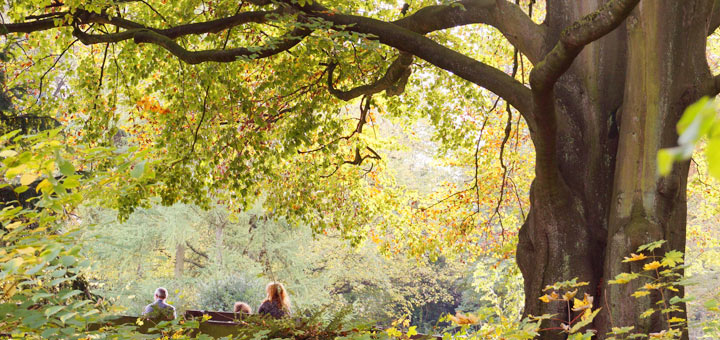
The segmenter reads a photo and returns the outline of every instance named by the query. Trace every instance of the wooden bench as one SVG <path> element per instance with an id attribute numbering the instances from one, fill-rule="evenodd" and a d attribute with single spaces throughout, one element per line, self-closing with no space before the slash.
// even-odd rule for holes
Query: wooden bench
<path id="1" fill-rule="evenodd" d="M 186 310 L 183 316 L 185 320 L 199 320 L 199 325 L 198 332 L 215 338 L 219 338 L 238 334 L 239 329 L 243 327 L 247 324 L 242 321 L 244 314 L 239 313 L 197 310 Z M 139 317 L 137 316 L 116 316 L 107 318 L 104 322 L 89 325 L 88 330 L 97 330 L 104 326 L 135 325 Z M 149 329 L 154 327 L 155 323 L 150 320 L 146 320 L 142 325 L 137 327 L 137 331 L 143 333 L 150 333 Z M 431 339 L 440 340 L 442 337 L 435 335 L 418 334 L 411 337 L 411 339 Z M 207 315 L 211 318 L 202 322 L 203 315 Z"/>

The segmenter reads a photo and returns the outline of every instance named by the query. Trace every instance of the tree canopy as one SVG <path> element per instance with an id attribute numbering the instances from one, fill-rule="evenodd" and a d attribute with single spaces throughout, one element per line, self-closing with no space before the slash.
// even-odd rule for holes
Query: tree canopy
<path id="1" fill-rule="evenodd" d="M 28 132 L 62 125 L 63 148 L 32 139 L 21 143 L 7 136 L 6 179 L 21 176 L 18 195 L 34 186 L 41 202 L 56 202 L 52 192 L 79 187 L 82 176 L 90 176 L 94 203 L 117 209 L 121 220 L 150 207 L 157 197 L 163 204 L 194 203 L 205 209 L 220 204 L 240 213 L 262 198 L 268 217 L 310 225 L 316 233 L 336 232 L 357 244 L 366 236 L 388 253 L 404 251 L 433 260 L 443 253 L 472 257 L 489 250 L 506 259 L 515 254 L 524 279 L 525 315 L 557 315 L 568 323 L 542 318 L 544 329 L 561 329 L 579 319 L 608 335 L 616 325 L 633 325 L 646 334 L 673 326 L 670 320 L 687 319 L 681 288 L 650 296 L 642 305 L 626 301 L 631 292 L 665 278 L 647 277 L 618 288 L 617 276 L 639 270 L 623 257 L 632 252 L 664 250 L 668 273 L 683 275 L 675 257 L 686 249 L 688 154 L 699 135 L 711 133 L 712 110 L 704 110 L 702 128 L 694 136 L 680 139 L 682 150 L 668 151 L 692 119 L 680 119 L 688 104 L 720 92 L 720 78 L 713 75 L 706 59 L 707 38 L 720 24 L 720 5 L 714 0 L 663 1 L 657 0 L 537 0 L 383 1 L 249 0 L 245 1 L 1 0 L 0 34 L 5 42 L 1 104 L 3 130 Z M 432 148 L 446 171 L 432 190 L 417 185 L 417 178 L 395 177 L 404 142 L 414 141 L 417 134 L 432 134 Z M 584 298 L 575 302 L 572 297 L 537 299 L 547 289 L 578 289 Z M 592 307 L 592 296 L 610 301 L 604 311 L 570 307 L 570 303 Z M 674 300 L 679 306 L 647 315 L 648 307 Z M 51 150 L 29 156 L 34 142 Z M 564 339 L 565 333 L 543 333 L 543 339 Z"/>

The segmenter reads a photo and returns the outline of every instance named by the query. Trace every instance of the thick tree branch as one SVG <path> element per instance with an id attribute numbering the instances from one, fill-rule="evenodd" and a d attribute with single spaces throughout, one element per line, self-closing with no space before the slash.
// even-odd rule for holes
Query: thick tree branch
<path id="1" fill-rule="evenodd" d="M 270 43 L 265 46 L 253 48 L 218 49 L 197 51 L 189 51 L 181 46 L 173 40 L 165 36 L 148 29 L 135 29 L 113 34 L 109 34 L 93 35 L 82 32 L 79 28 L 75 28 L 73 35 L 86 45 L 101 43 L 112 43 L 127 40 L 132 38 L 136 43 L 151 43 L 162 47 L 183 61 L 189 64 L 195 64 L 212 61 L 217 62 L 232 62 L 241 57 L 246 57 L 256 59 L 265 58 L 286 51 L 298 44 L 302 39 L 310 34 L 312 30 L 305 28 L 298 28 L 285 35 L 277 42 Z"/>
<path id="2" fill-rule="evenodd" d="M 538 48 L 528 46 L 541 42 L 539 28 L 518 7 L 504 0 L 465 0 L 454 6 L 433 6 L 416 13 L 396 24 L 359 16 L 335 13 L 316 3 L 294 8 L 331 22 L 339 29 L 377 36 L 381 43 L 421 58 L 464 79 L 486 88 L 503 98 L 524 115 L 531 122 L 532 104 L 530 90 L 512 77 L 499 70 L 446 47 L 424 36 L 427 30 L 448 28 L 454 25 L 486 22 L 502 27 L 511 41 L 516 41 L 523 52 L 534 58 L 538 55 Z M 259 48 L 238 48 L 222 50 L 189 51 L 172 40 L 183 35 L 215 32 L 248 22 L 265 22 L 270 12 L 259 11 L 242 13 L 231 17 L 200 23 L 188 24 L 162 30 L 151 28 L 125 19 L 108 17 L 91 13 L 75 13 L 78 24 L 101 23 L 128 29 L 122 32 L 110 34 L 89 34 L 75 28 L 74 35 L 86 44 L 111 43 L 132 39 L 137 43 L 152 43 L 164 48 L 185 62 L 193 64 L 210 61 L 223 62 L 235 61 L 239 57 L 262 58 L 286 51 L 300 42 L 302 38 L 310 34 L 310 30 L 304 28 L 296 29 L 281 39 Z M 0 34 L 16 32 L 31 32 L 55 28 L 53 20 L 47 19 L 24 23 L 3 25 Z M 253 3 L 264 5 L 265 1 L 258 0 Z M 285 7 L 277 11 L 293 11 Z M 520 42 L 520 38 L 527 38 L 527 42 Z"/>
<path id="3" fill-rule="evenodd" d="M 709 22 L 708 23 L 708 29 L 707 34 L 710 35 L 714 33 L 720 25 L 720 0 L 715 0 L 713 4 L 712 11 Z"/>
<path id="4" fill-rule="evenodd" d="M 557 127 L 554 97 L 553 93 L 556 82 L 569 68 L 574 60 L 586 45 L 602 37 L 612 31 L 622 23 L 636 6 L 639 0 L 613 0 L 607 2 L 594 12 L 587 15 L 564 30 L 555 46 L 536 66 L 530 73 L 530 81 L 536 119 L 535 124 L 528 122 L 536 149 L 537 177 L 545 177 L 544 183 L 555 183 L 555 188 L 565 188 L 560 178 L 556 164 L 556 131 Z M 562 197 L 564 193 L 559 193 L 558 197 Z"/>
<path id="5" fill-rule="evenodd" d="M 44 19 L 40 20 L 18 23 L 0 24 L 0 35 L 5 35 L 11 33 L 30 33 L 38 31 L 42 31 L 52 29 L 56 27 L 54 19 Z"/>
<path id="6" fill-rule="evenodd" d="M 203 22 L 187 24 L 165 29 L 159 29 L 153 28 L 125 19 L 118 17 L 109 17 L 98 14 L 79 10 L 73 15 L 80 23 L 87 24 L 97 23 L 108 24 L 127 29 L 145 29 L 150 30 L 167 37 L 171 39 L 175 39 L 181 36 L 195 34 L 216 33 L 237 26 L 249 23 L 263 23 L 268 22 L 270 15 L 279 15 L 287 12 L 286 8 L 269 11 L 257 11 L 243 12 L 229 17 Z M 11 33 L 29 33 L 56 28 L 55 22 L 55 18 L 44 19 L 19 23 L 4 24 L 0 25 L 0 35 L 5 35 Z M 71 25 L 64 20 L 60 23 L 60 27 L 66 27 Z M 66 12 L 53 13 L 61 17 L 68 13 Z"/>
<path id="7" fill-rule="evenodd" d="M 576 57 L 586 45 L 608 34 L 621 24 L 640 0 L 614 0 L 606 3 L 597 10 L 579 20 L 563 31 L 559 41 L 555 46 L 531 72 L 530 81 L 533 91 L 547 91 L 552 88 L 557 80 L 570 66 Z"/>
<path id="8" fill-rule="evenodd" d="M 239 13 L 229 17 L 203 22 L 187 24 L 165 29 L 158 29 L 145 27 L 132 21 L 116 17 L 107 19 L 104 23 L 115 25 L 126 29 L 141 28 L 146 28 L 171 39 L 175 39 L 182 36 L 195 34 L 216 33 L 237 26 L 249 23 L 267 23 L 269 15 L 278 15 L 282 13 L 281 9 L 273 11 L 256 11 Z M 99 18 L 94 20 L 100 21 Z"/>
<path id="9" fill-rule="evenodd" d="M 529 120 L 532 120 L 532 103 L 530 90 L 511 76 L 497 69 L 444 46 L 419 33 L 410 30 L 395 24 L 365 17 L 335 13 L 317 4 L 313 3 L 299 8 L 309 15 L 321 18 L 334 24 L 336 29 L 374 35 L 381 43 L 414 55 L 436 66 L 451 72 L 464 79 L 490 90 L 506 100 Z"/>
<path id="10" fill-rule="evenodd" d="M 464 0 L 447 5 L 438 5 L 425 7 L 410 15 L 393 23 L 397 25 L 421 34 L 469 24 L 485 24 L 495 27 L 507 38 L 509 42 L 517 48 L 534 63 L 538 62 L 542 56 L 545 31 L 544 27 L 533 22 L 529 16 L 517 5 L 509 1 L 503 0 Z"/>
<path id="11" fill-rule="evenodd" d="M 398 95 L 400 91 L 392 91 L 392 89 L 403 87 L 409 76 L 411 71 L 410 66 L 413 59 L 412 55 L 405 53 L 401 53 L 393 62 L 386 71 L 383 77 L 371 84 L 359 86 L 346 91 L 336 89 L 334 86 L 333 74 L 337 64 L 333 63 L 328 68 L 328 79 L 327 86 L 330 93 L 340 99 L 346 101 L 365 95 L 370 95 L 387 90 L 389 95 Z"/>

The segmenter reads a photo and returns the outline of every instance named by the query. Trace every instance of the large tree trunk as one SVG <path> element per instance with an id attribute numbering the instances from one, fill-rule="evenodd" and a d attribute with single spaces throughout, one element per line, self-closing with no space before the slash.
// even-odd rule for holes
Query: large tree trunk
<path id="1" fill-rule="evenodd" d="M 668 240 L 668 248 L 684 251 L 686 207 L 685 193 L 688 163 L 676 165 L 671 175 L 663 179 L 656 176 L 656 154 L 660 148 L 674 145 L 677 140 L 675 126 L 684 108 L 700 97 L 710 76 L 705 56 L 708 17 L 713 0 L 664 1 L 660 0 L 642 0 L 620 28 L 587 46 L 553 88 L 557 122 L 556 148 L 553 156 L 561 180 L 553 181 L 539 174 L 551 171 L 538 162 L 537 177 L 531 189 L 531 211 L 520 232 L 517 260 L 525 279 L 525 315 L 557 314 L 567 320 L 567 305 L 558 302 L 544 303 L 537 299 L 546 285 L 575 278 L 591 282 L 580 294 L 586 292 L 595 297 L 595 306 L 604 308 L 593 324 L 601 340 L 612 327 L 634 325 L 639 332 L 657 331 L 666 326 L 659 317 L 642 319 L 638 316 L 658 297 L 638 299 L 629 296 L 637 287 L 632 285 L 620 286 L 606 284 L 619 273 L 634 270 L 620 261 L 641 244 L 660 239 Z M 548 3 L 548 13 L 563 13 L 546 21 L 549 30 L 560 34 L 560 30 L 598 7 L 601 0 L 571 1 L 556 0 Z M 565 335 L 551 329 L 542 335 L 542 339 L 564 339 Z M 547 328 L 560 327 L 559 323 L 547 322 Z"/>

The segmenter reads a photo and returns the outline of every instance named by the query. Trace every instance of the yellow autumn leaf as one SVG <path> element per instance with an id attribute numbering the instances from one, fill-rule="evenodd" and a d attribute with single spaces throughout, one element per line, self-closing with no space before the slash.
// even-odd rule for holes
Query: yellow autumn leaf
<path id="1" fill-rule="evenodd" d="M 4 151 L 0 151 L 0 157 L 6 158 L 15 156 L 16 154 L 17 156 L 17 152 L 13 150 L 2 150 Z"/>
<path id="2" fill-rule="evenodd" d="M 648 283 L 643 286 L 644 289 L 651 290 L 658 289 L 662 287 L 662 285 L 658 284 Z"/>
<path id="3" fill-rule="evenodd" d="M 650 293 L 649 291 L 641 290 L 633 293 L 632 296 L 637 298 L 649 295 Z"/>
<path id="4" fill-rule="evenodd" d="M 660 339 L 665 337 L 666 331 L 667 330 L 662 330 L 661 332 L 657 332 L 651 333 L 648 334 L 649 338 L 654 339 L 652 338 L 656 338 Z"/>
<path id="5" fill-rule="evenodd" d="M 576 298 L 573 301 L 573 306 L 572 310 L 578 312 L 576 311 L 580 311 L 592 308 L 592 306 L 594 298 L 588 294 L 586 293 L 585 293 L 582 301 Z"/>
<path id="6" fill-rule="evenodd" d="M 20 181 L 21 185 L 23 185 L 27 186 L 34 182 L 38 177 L 38 175 L 34 174 L 26 173 L 22 175 Z"/>
<path id="7" fill-rule="evenodd" d="M 47 179 L 45 179 L 39 183 L 36 187 L 36 191 L 41 191 L 44 193 L 48 194 L 53 187 L 52 183 Z"/>
<path id="8" fill-rule="evenodd" d="M 455 317 L 450 316 L 450 319 L 454 321 L 456 324 L 461 325 L 470 325 L 475 324 L 480 320 L 475 316 L 471 314 L 465 315 L 459 312 L 457 312 L 455 316 Z"/>
<path id="9" fill-rule="evenodd" d="M 581 317 L 581 320 L 587 320 L 593 313 L 591 308 L 588 308 L 587 310 L 586 308 Z"/>
<path id="10" fill-rule="evenodd" d="M 16 252 L 23 255 L 32 255 L 35 251 L 36 249 L 33 247 L 25 247 L 27 248 L 22 248 L 16 249 Z"/>
<path id="11" fill-rule="evenodd" d="M 643 270 L 647 271 L 654 270 L 660 267 L 661 266 L 660 262 L 656 261 L 655 261 L 648 263 L 643 266 Z"/>
<path id="12" fill-rule="evenodd" d="M 22 222 L 18 221 L 11 223 L 5 226 L 6 229 L 11 230 L 12 230 L 16 228 L 21 226 L 22 224 Z"/>
<path id="13" fill-rule="evenodd" d="M 631 262 L 640 261 L 648 258 L 647 257 L 645 254 L 641 253 L 642 254 L 637 254 L 631 253 L 631 256 L 629 257 L 625 257 L 623 261 L 621 262 Z"/>
<path id="14" fill-rule="evenodd" d="M 672 318 L 668 320 L 668 323 L 679 323 L 687 321 L 683 318 L 676 317 L 672 317 Z"/>
<path id="15" fill-rule="evenodd" d="M 639 316 L 642 318 L 646 318 L 652 315 L 655 311 L 654 309 L 648 309 Z"/>
<path id="16" fill-rule="evenodd" d="M 578 291 L 578 289 L 575 289 L 575 290 L 571 292 L 567 292 L 564 294 L 563 295 L 563 300 L 569 301 L 570 300 L 575 297 Z"/>
<path id="17" fill-rule="evenodd" d="M 548 295 L 547 294 L 542 296 L 539 299 L 544 302 L 547 303 L 551 302 L 550 301 L 550 299 Z"/>

